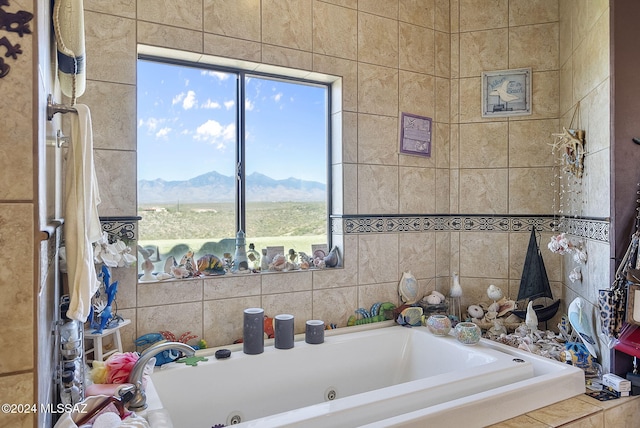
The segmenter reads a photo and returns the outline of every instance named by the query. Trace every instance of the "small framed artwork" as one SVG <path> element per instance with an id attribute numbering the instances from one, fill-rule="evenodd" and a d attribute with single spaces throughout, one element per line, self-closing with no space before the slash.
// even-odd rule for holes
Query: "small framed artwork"
<path id="1" fill-rule="evenodd" d="M 432 118 L 420 116 L 402 112 L 401 118 L 400 152 L 403 154 L 431 157 Z"/>
<path id="2" fill-rule="evenodd" d="M 627 323 L 636 325 L 640 325 L 640 285 L 631 283 L 628 286 L 627 297 L 626 320 Z"/>
<path id="3" fill-rule="evenodd" d="M 482 72 L 482 117 L 502 117 L 526 115 L 531 115 L 531 68 L 521 68 L 523 69 L 502 70 L 486 72 Z"/>

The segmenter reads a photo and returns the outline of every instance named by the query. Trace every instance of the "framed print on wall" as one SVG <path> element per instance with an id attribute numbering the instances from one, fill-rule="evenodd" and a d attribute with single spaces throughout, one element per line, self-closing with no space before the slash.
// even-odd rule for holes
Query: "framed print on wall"
<path id="1" fill-rule="evenodd" d="M 428 157 L 432 156 L 431 155 L 432 118 L 421 116 L 402 112 L 401 118 L 400 153 L 405 154 Z"/>
<path id="2" fill-rule="evenodd" d="M 482 72 L 482 117 L 502 117 L 526 115 L 531 115 L 531 68 L 521 68 L 523 69 L 502 70 L 486 72 Z"/>

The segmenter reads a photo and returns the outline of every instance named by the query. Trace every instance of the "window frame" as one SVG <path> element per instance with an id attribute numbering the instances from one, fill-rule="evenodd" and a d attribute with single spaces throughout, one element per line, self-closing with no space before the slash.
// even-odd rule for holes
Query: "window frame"
<path id="1" fill-rule="evenodd" d="M 258 78 L 315 86 L 324 88 L 326 101 L 325 111 L 326 159 L 325 171 L 326 177 L 326 190 L 325 201 L 326 205 L 325 226 L 328 250 L 333 247 L 332 220 L 332 196 L 332 98 L 334 94 L 333 81 L 329 80 L 322 81 L 296 76 L 301 70 L 282 67 L 276 67 L 282 70 L 282 74 L 257 70 L 255 66 L 260 64 L 238 61 L 235 66 L 224 65 L 213 62 L 205 62 L 174 58 L 170 56 L 160 56 L 138 52 L 136 61 L 146 61 L 233 74 L 236 75 L 236 95 L 237 99 L 236 116 L 236 144 L 235 148 L 236 160 L 234 171 L 236 180 L 235 193 L 235 211 L 236 235 L 239 230 L 246 231 L 245 176 L 245 151 L 246 135 L 245 128 L 246 118 L 245 114 L 246 78 L 254 76 Z M 240 65 L 247 64 L 246 68 Z"/>

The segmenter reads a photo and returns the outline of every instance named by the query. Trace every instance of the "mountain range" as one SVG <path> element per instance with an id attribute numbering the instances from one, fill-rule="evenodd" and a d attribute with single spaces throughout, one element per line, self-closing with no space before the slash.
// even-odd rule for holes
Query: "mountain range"
<path id="1" fill-rule="evenodd" d="M 235 178 L 212 171 L 186 180 L 166 181 L 162 179 L 138 180 L 138 204 L 162 204 L 179 202 L 184 203 L 233 202 L 235 198 Z M 262 174 L 254 172 L 246 177 L 245 200 L 252 202 L 262 202 L 266 201 L 275 202 L 292 201 L 301 202 L 326 201 L 326 185 L 320 182 L 297 179 L 293 177 L 281 180 L 277 180 Z"/>

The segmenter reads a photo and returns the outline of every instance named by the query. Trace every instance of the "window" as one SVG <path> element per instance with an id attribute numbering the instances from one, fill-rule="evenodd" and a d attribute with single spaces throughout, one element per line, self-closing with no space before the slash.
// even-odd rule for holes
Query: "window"
<path id="1" fill-rule="evenodd" d="M 137 104 L 138 126 L 137 138 L 138 186 L 139 245 L 154 249 L 155 271 L 162 271 L 167 258 L 173 255 L 178 262 L 191 249 L 196 259 L 208 253 L 223 259 L 225 253 L 234 254 L 236 232 L 241 229 L 246 233 L 247 251 L 251 242 L 258 252 L 270 246 L 283 246 L 286 254 L 291 249 L 312 254 L 312 245 L 329 245 L 329 134 L 330 86 L 324 83 L 192 63 L 165 62 L 152 58 L 141 57 L 138 61 Z"/>

